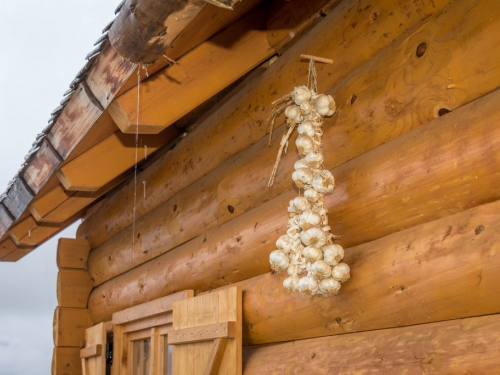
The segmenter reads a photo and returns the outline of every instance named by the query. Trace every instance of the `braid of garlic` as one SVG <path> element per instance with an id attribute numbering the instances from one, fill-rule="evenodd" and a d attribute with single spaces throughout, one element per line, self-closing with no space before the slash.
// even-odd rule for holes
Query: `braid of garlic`
<path id="1" fill-rule="evenodd" d="M 284 280 L 283 284 L 286 289 L 293 292 L 298 291 L 304 294 L 330 296 L 338 293 L 342 283 L 350 278 L 350 270 L 348 265 L 340 262 L 345 255 L 342 246 L 332 243 L 335 237 L 331 232 L 328 223 L 328 213 L 324 201 L 324 195 L 334 190 L 334 179 L 330 171 L 324 169 L 324 163 L 322 138 L 323 117 L 333 115 L 336 107 L 332 96 L 317 93 L 304 86 L 295 87 L 291 94 L 285 97 L 293 103 L 284 109 L 290 128 L 288 135 L 297 127 L 298 135 L 296 142 L 297 149 L 302 158 L 295 163 L 292 178 L 299 189 L 304 189 L 304 196 L 291 200 L 288 209 L 289 214 L 287 234 L 279 238 L 276 243 L 277 249 L 270 254 L 271 269 L 278 272 L 286 269 L 289 277 Z"/>

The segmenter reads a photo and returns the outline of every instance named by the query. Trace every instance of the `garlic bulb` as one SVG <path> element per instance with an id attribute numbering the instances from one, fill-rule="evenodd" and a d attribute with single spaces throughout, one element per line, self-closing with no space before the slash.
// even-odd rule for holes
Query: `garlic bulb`
<path id="1" fill-rule="evenodd" d="M 298 291 L 303 294 L 313 295 L 317 293 L 318 289 L 318 282 L 313 277 L 309 276 L 305 276 L 300 279 L 298 285 Z"/>
<path id="2" fill-rule="evenodd" d="M 309 121 L 305 121 L 299 125 L 297 130 L 299 135 L 305 135 L 311 138 L 312 138 L 316 135 L 316 131 L 314 128 L 313 124 Z"/>
<path id="3" fill-rule="evenodd" d="M 306 197 L 297 197 L 292 200 L 294 206 L 296 210 L 295 212 L 299 212 L 300 213 L 308 210 L 312 207 Z"/>
<path id="4" fill-rule="evenodd" d="M 350 268 L 347 264 L 343 263 L 341 263 L 332 268 L 332 277 L 336 280 L 342 283 L 350 279 Z"/>
<path id="5" fill-rule="evenodd" d="M 309 167 L 317 169 L 322 168 L 323 164 L 324 158 L 321 152 L 319 151 L 311 151 L 306 155 L 305 159 Z"/>
<path id="6" fill-rule="evenodd" d="M 344 255 L 344 250 L 341 245 L 336 244 L 332 244 L 326 246 L 323 251 L 324 255 L 323 256 L 326 263 L 331 266 L 335 266 L 343 259 Z"/>
<path id="7" fill-rule="evenodd" d="M 321 216 L 317 213 L 311 210 L 307 210 L 309 211 L 305 211 L 300 215 L 299 220 L 300 225 L 303 230 L 306 230 L 312 227 L 320 225 L 322 220 L 321 221 Z"/>
<path id="8" fill-rule="evenodd" d="M 308 154 L 310 152 L 314 149 L 314 141 L 309 137 L 305 135 L 299 135 L 296 140 L 296 145 L 299 152 L 299 154 L 304 155 Z"/>
<path id="9" fill-rule="evenodd" d="M 314 227 L 302 232 L 301 231 L 300 237 L 301 241 L 307 246 L 322 247 L 326 244 L 327 238 L 327 237 L 324 231 L 319 228 L 315 227 Z"/>
<path id="10" fill-rule="evenodd" d="M 321 249 L 319 248 L 312 247 L 308 246 L 303 249 L 303 255 L 309 262 L 313 262 L 319 260 L 323 257 L 323 253 Z"/>
<path id="11" fill-rule="evenodd" d="M 270 258 L 271 268 L 275 271 L 280 272 L 288 268 L 289 264 L 289 259 L 287 255 L 283 251 L 279 250 L 275 250 L 270 254 Z"/>
<path id="12" fill-rule="evenodd" d="M 287 270 L 288 277 L 283 281 L 284 289 L 309 295 L 333 296 L 339 292 L 342 283 L 350 278 L 350 270 L 348 264 L 340 263 L 344 256 L 344 249 L 339 245 L 333 244 L 334 237 L 328 224 L 328 211 L 325 205 L 324 194 L 332 192 L 335 185 L 334 177 L 329 170 L 325 169 L 322 140 L 323 132 L 323 117 L 333 115 L 337 107 L 332 96 L 316 93 L 315 87 L 298 86 L 282 100 L 288 105 L 285 110 L 289 131 L 283 136 L 277 161 L 270 182 L 271 186 L 283 150 L 288 144 L 288 139 L 296 126 L 298 134 L 295 144 L 302 158 L 295 162 L 292 178 L 297 187 L 304 190 L 304 195 L 291 200 L 288 207 L 288 221 L 287 234 L 280 237 L 275 244 L 278 250 L 274 250 L 270 256 L 271 269 L 278 271 Z"/>
<path id="13" fill-rule="evenodd" d="M 328 279 L 323 279 L 319 284 L 318 293 L 326 297 L 331 296 L 338 294 L 339 291 L 341 287 L 341 284 L 337 281 L 332 278 L 326 278 Z"/>
<path id="14" fill-rule="evenodd" d="M 326 170 L 324 170 L 320 172 L 322 173 L 316 174 L 314 175 L 312 185 L 313 188 L 320 193 L 324 194 L 329 193 L 333 191 L 335 185 L 334 178 L 330 171 Z"/>
<path id="15" fill-rule="evenodd" d="M 309 166 L 306 160 L 307 159 L 300 159 L 296 161 L 294 165 L 294 169 L 296 170 L 304 168 L 305 169 L 309 169 Z"/>
<path id="16" fill-rule="evenodd" d="M 292 292 L 294 292 L 298 290 L 298 284 L 300 279 L 299 276 L 295 275 L 291 275 L 293 276 L 290 276 L 283 281 L 283 285 L 285 288 L 286 289 Z"/>
<path id="17" fill-rule="evenodd" d="M 280 237 L 279 237 L 277 241 L 276 242 L 276 246 L 278 249 L 282 249 L 283 252 L 287 254 L 290 250 L 293 244 L 292 240 L 288 235 L 284 235 Z"/>
<path id="18" fill-rule="evenodd" d="M 322 279 L 324 279 L 330 277 L 332 273 L 332 269 L 325 261 L 321 260 L 316 260 L 313 264 L 311 268 L 312 272 L 312 274 L 317 276 Z"/>
<path id="19" fill-rule="evenodd" d="M 311 90 L 305 86 L 297 86 L 299 87 L 295 87 L 291 95 L 293 100 L 295 104 L 299 105 L 306 101 L 310 100 L 312 95 Z"/>
<path id="20" fill-rule="evenodd" d="M 308 201 L 312 203 L 317 202 L 320 197 L 320 193 L 319 193 L 315 190 L 311 188 L 304 190 L 304 196 Z"/>
<path id="21" fill-rule="evenodd" d="M 312 171 L 308 168 L 300 168 L 298 169 L 292 173 L 292 178 L 295 183 L 298 187 L 303 188 L 311 185 L 313 179 L 313 175 Z"/>

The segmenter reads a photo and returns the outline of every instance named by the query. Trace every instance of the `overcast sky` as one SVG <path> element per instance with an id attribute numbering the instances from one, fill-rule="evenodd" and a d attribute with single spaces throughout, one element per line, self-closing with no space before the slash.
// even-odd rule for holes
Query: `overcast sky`
<path id="1" fill-rule="evenodd" d="M 38 134 L 45 126 L 52 110 L 58 106 L 69 84 L 85 62 L 84 56 L 94 48 L 93 44 L 101 34 L 101 30 L 114 16 L 113 12 L 120 0 L 17 0 L 2 2 L 0 14 L 0 193 L 4 191 L 9 180 L 13 177 Z M 57 239 L 53 239 L 16 263 L 0 263 L 0 375 L 46 375 L 50 373 L 53 344 L 52 331 L 53 312 L 57 304 L 56 295 L 57 268 L 55 261 Z M 76 229 L 74 225 L 57 237 L 74 237 Z"/>

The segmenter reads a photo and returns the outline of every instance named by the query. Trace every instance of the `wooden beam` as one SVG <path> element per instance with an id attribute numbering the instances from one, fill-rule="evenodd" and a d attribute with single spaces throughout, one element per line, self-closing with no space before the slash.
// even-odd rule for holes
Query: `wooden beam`
<path id="1" fill-rule="evenodd" d="M 5 262 L 15 262 L 17 261 L 32 251 L 34 247 L 19 246 L 9 237 L 0 243 L 0 261 Z"/>
<path id="2" fill-rule="evenodd" d="M 54 345 L 57 347 L 80 347 L 81 341 L 85 339 L 85 330 L 93 325 L 87 309 L 69 308 L 57 307 L 54 313 L 53 333 L 54 339 Z"/>
<path id="3" fill-rule="evenodd" d="M 139 134 L 155 134 L 161 131 L 235 81 L 276 52 L 269 44 L 264 26 L 264 14 L 265 8 L 261 8 L 241 20 L 184 56 L 178 61 L 179 65 L 175 64 L 164 69 L 137 87 L 117 98 L 109 107 L 109 111 L 115 122 L 124 133 L 136 133 L 136 122 L 139 121 Z M 137 98 L 139 94 L 140 100 L 139 117 L 137 120 Z"/>
<path id="4" fill-rule="evenodd" d="M 95 345 L 88 347 L 86 347 L 80 350 L 80 358 L 85 359 L 92 358 L 94 357 L 103 355 L 103 349 L 101 344 L 97 344 L 99 345 Z"/>
<path id="5" fill-rule="evenodd" d="M 149 156 L 159 148 L 178 136 L 180 132 L 177 128 L 172 127 L 157 135 L 141 135 L 136 145 L 135 135 L 128 135 L 117 132 L 71 162 L 63 166 L 57 173 L 61 182 L 67 190 L 90 191 L 97 191 L 134 166 L 136 162 L 140 162 Z M 99 168 L 89 168 L 90 165 L 99 165 Z"/>
<path id="6" fill-rule="evenodd" d="M 500 97 L 500 91 L 497 91 L 350 161 L 333 170 L 338 182 L 336 190 L 326 197 L 326 205 L 331 210 L 330 223 L 333 232 L 343 235 L 339 242 L 345 247 L 354 246 L 417 225 L 487 202 L 497 200 L 500 196 L 497 189 L 492 188 L 500 172 L 500 110 L 496 105 Z M 94 290 L 88 303 L 91 313 L 109 317 L 111 311 L 124 308 L 128 300 L 152 299 L 167 294 L 170 288 L 205 290 L 262 274 L 269 270 L 268 257 L 279 234 L 286 232 L 286 208 L 290 199 L 296 196 L 296 192 L 291 191 L 176 248 L 138 267 L 140 262 L 148 257 L 138 244 L 133 254 L 137 259 L 130 263 L 131 255 L 115 249 L 109 259 L 95 250 L 89 259 L 89 272 L 97 285 L 102 281 L 124 274 Z M 150 249 L 153 257 L 162 252 L 161 245 Z M 136 280 L 142 280 L 140 293 L 135 291 Z M 123 291 L 117 299 L 111 292 L 116 289 Z M 125 291 L 130 291 L 131 295 L 125 296 Z M 165 266 L 170 270 L 165 275 Z"/>
<path id="7" fill-rule="evenodd" d="M 194 292 L 191 290 L 185 290 L 180 292 L 139 305 L 114 313 L 112 319 L 114 325 L 124 324 L 162 314 L 172 310 L 174 302 L 194 297 Z"/>
<path id="8" fill-rule="evenodd" d="M 380 373 L 391 375 L 406 373 L 428 373 L 439 374 L 466 373 L 485 374 L 500 366 L 500 315 L 485 316 L 369 332 L 363 332 L 276 344 L 259 347 L 243 347 L 243 357 L 245 374 L 284 373 L 309 373 L 314 374 L 349 373 L 357 374 Z"/>
<path id="9" fill-rule="evenodd" d="M 43 224 L 37 223 L 35 219 L 31 216 L 28 216 L 27 218 L 21 221 L 10 229 L 8 233 L 15 243 L 19 246 L 36 246 L 44 242 L 51 237 L 65 228 L 64 223 L 59 225 L 51 224 Z"/>
<path id="10" fill-rule="evenodd" d="M 233 97 L 193 130 L 177 147 L 140 174 L 139 180 L 147 181 L 148 193 L 145 199 L 140 194 L 137 198 L 136 219 L 168 200 L 175 194 L 249 146 L 263 137 L 268 130 L 267 123 L 271 110 L 270 103 L 291 90 L 294 84 L 289 82 L 304 82 L 307 71 L 307 63 L 299 62 L 298 57 L 302 52 L 322 56 L 336 56 L 335 65 L 331 67 L 317 66 L 318 78 L 324 87 L 333 87 L 362 64 L 372 58 L 382 49 L 390 44 L 405 31 L 449 5 L 447 1 L 434 1 L 434 6 L 427 3 L 413 3 L 409 4 L 405 1 L 396 4 L 391 0 L 378 0 L 371 3 L 372 8 L 360 9 L 342 3 L 305 36 L 301 39 L 273 64 L 264 75 Z M 132 217 L 122 214 L 122 202 L 133 196 L 134 184 L 128 183 L 116 193 L 79 227 L 79 236 L 88 238 L 94 248 L 132 224 Z M 345 23 L 358 25 L 346 29 L 343 37 L 338 31 L 337 25 Z M 402 4 L 410 6 L 403 12 L 397 11 L 389 18 L 388 14 Z M 379 17 L 374 21 L 371 17 L 374 8 L 388 16 Z M 179 174 L 178 165 L 189 165 L 188 173 Z M 388 38 L 380 38 L 381 33 L 388 33 Z M 102 225 L 105 216 L 107 229 Z M 205 142 L 208 137 L 215 142 Z"/>
<path id="11" fill-rule="evenodd" d="M 87 241 L 83 239 L 63 238 L 59 238 L 58 242 L 56 259 L 57 265 L 59 269 L 65 268 L 76 269 L 85 269 L 86 267 L 88 256 L 91 249 L 90 245 Z"/>
<path id="12" fill-rule="evenodd" d="M 58 273 L 57 282 L 57 294 L 58 306 L 63 307 L 86 308 L 87 306 L 88 298 L 92 289 L 92 284 L 88 272 L 84 270 L 72 269 L 60 269 Z"/>
<path id="13" fill-rule="evenodd" d="M 52 363 L 52 375 L 64 375 L 68 374 L 75 375 L 82 375 L 82 370 L 81 363 L 79 354 L 80 350 L 79 348 L 63 347 L 55 347 L 53 352 Z"/>
<path id="14" fill-rule="evenodd" d="M 153 0 L 141 0 L 133 3 L 129 2 L 125 3 L 110 29 L 110 41 L 115 50 L 128 60 L 135 63 L 146 64 L 152 63 L 162 56 L 167 49 L 178 36 L 206 5 L 204 2 L 177 0 L 165 2 Z M 223 2 L 230 10 L 237 0 L 224 0 Z"/>
<path id="15" fill-rule="evenodd" d="M 219 370 L 225 350 L 227 346 L 228 340 L 227 338 L 218 338 L 214 340 L 212 350 L 210 353 L 204 373 L 204 375 L 215 375 L 219 374 Z"/>
<path id="16" fill-rule="evenodd" d="M 222 322 L 204 325 L 195 327 L 173 330 L 168 334 L 168 344 L 171 345 L 184 344 L 205 341 L 209 341 L 222 338 L 234 338 L 235 336 L 236 326 L 234 321 L 227 322 Z"/>
<path id="17" fill-rule="evenodd" d="M 30 204 L 28 208 L 34 218 L 41 223 L 53 223 L 58 224 L 66 221 L 86 208 L 122 182 L 130 176 L 125 172 L 114 179 L 95 192 L 80 192 L 68 191 L 60 184 L 46 194 L 40 197 Z"/>

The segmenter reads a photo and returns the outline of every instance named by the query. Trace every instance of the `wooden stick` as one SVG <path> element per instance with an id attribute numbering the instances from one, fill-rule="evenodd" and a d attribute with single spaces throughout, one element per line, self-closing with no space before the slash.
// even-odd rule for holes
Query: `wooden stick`
<path id="1" fill-rule="evenodd" d="M 311 60 L 311 59 L 316 62 L 319 62 L 327 64 L 333 64 L 333 60 L 331 59 L 324 58 L 311 55 L 301 54 L 300 57 L 300 59 L 304 59 Z"/>

